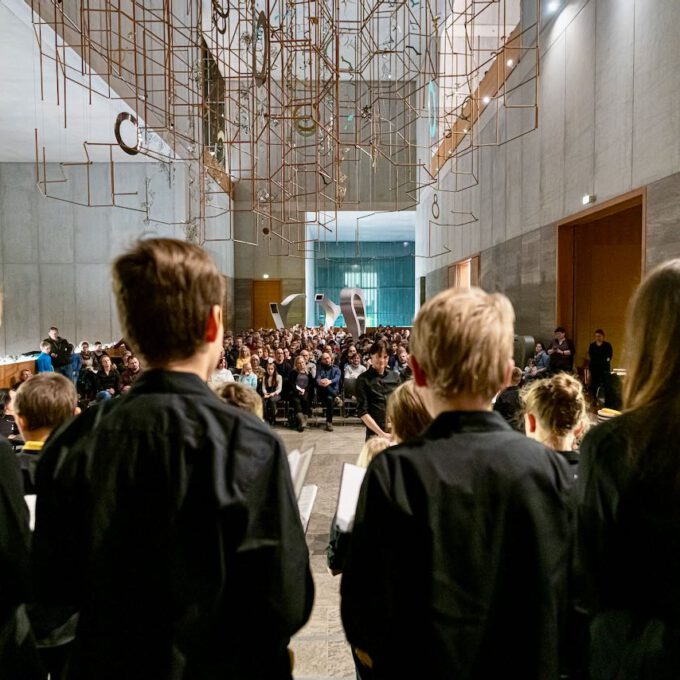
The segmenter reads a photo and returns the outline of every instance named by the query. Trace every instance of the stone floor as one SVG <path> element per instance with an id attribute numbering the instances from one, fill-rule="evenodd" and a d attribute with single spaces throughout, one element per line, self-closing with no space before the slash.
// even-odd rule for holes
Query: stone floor
<path id="1" fill-rule="evenodd" d="M 277 426 L 277 432 L 282 438 L 289 452 L 294 448 L 305 449 L 314 443 L 316 447 L 306 482 L 319 486 L 318 493 L 307 531 L 307 540 L 310 551 L 312 571 L 315 584 L 315 603 L 309 623 L 295 636 L 292 642 L 295 658 L 294 680 L 355 679 L 354 668 L 348 645 L 345 638 L 339 613 L 339 596 L 340 576 L 334 577 L 327 571 L 325 553 L 330 525 L 336 506 L 341 467 L 344 462 L 354 463 L 364 442 L 364 427 L 353 424 L 336 424 L 333 434 L 327 432 L 321 427 L 309 427 L 303 434 Z"/>

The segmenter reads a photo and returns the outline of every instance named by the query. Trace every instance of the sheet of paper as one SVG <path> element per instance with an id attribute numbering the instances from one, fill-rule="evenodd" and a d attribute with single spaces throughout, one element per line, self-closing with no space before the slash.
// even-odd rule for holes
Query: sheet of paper
<path id="1" fill-rule="evenodd" d="M 336 524 L 340 531 L 347 532 L 351 531 L 354 521 L 360 490 L 367 469 L 352 464 L 344 463 L 342 473 L 336 515 Z"/>
<path id="2" fill-rule="evenodd" d="M 305 485 L 302 489 L 298 502 L 298 507 L 304 531 L 306 534 L 313 507 L 318 491 L 318 485 Z"/>
<path id="3" fill-rule="evenodd" d="M 296 498 L 299 499 L 311 462 L 315 447 L 313 446 L 302 452 L 296 449 L 291 452 L 288 456 L 289 463 L 291 470 L 291 475 Z"/>
<path id="4" fill-rule="evenodd" d="M 25 495 L 24 498 L 30 514 L 29 523 L 31 531 L 33 531 L 35 526 L 36 503 L 37 495 Z"/>

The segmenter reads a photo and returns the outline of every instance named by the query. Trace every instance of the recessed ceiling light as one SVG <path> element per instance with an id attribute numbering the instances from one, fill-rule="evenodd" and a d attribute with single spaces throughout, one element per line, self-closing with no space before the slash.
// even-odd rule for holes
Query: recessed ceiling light
<path id="1" fill-rule="evenodd" d="M 559 0 L 551 0 L 547 5 L 547 10 L 549 13 L 553 13 L 557 11 L 559 9 L 560 5 L 561 4 Z"/>
<path id="2" fill-rule="evenodd" d="M 514 63 L 513 59 L 508 59 L 506 63 L 508 67 L 512 67 L 514 64 Z"/>
<path id="3" fill-rule="evenodd" d="M 269 278 L 269 274 L 265 273 L 262 275 L 263 279 L 267 279 Z"/>
<path id="4" fill-rule="evenodd" d="M 490 103 L 491 99 L 489 96 L 484 96 L 482 100 L 483 104 L 486 105 Z"/>

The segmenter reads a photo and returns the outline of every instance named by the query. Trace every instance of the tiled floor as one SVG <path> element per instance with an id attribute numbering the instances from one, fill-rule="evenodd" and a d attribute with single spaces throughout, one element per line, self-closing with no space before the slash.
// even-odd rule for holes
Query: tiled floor
<path id="1" fill-rule="evenodd" d="M 292 646 L 295 656 L 294 676 L 296 680 L 320 680 L 328 678 L 355 678 L 353 663 L 343 630 L 339 610 L 339 596 L 340 576 L 332 577 L 326 568 L 325 549 L 327 544 L 330 524 L 335 510 L 342 462 L 355 462 L 364 441 L 364 427 L 357 425 L 345 425 L 338 423 L 332 433 L 326 432 L 322 427 L 310 427 L 303 434 L 277 426 L 277 432 L 282 438 L 288 451 L 297 448 L 304 449 L 315 443 L 316 448 L 306 482 L 317 485 L 319 489 L 307 532 L 307 536 L 316 591 L 313 611 L 309 622 L 293 639 Z"/>

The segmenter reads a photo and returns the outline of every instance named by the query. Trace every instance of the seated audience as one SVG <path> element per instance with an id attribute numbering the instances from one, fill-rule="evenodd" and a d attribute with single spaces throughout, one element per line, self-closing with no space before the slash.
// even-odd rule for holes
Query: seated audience
<path id="1" fill-rule="evenodd" d="M 283 445 L 268 427 L 224 404 L 205 384 L 222 351 L 224 278 L 203 248 L 183 241 L 157 238 L 141 240 L 113 263 L 114 288 L 121 327 L 147 369 L 125 398 L 91 408 L 49 439 L 37 475 L 38 499 L 33 548 L 35 590 L 39 602 L 71 604 L 79 609 L 79 623 L 68 665 L 69 678 L 108 680 L 167 680 L 171 678 L 291 678 L 288 640 L 308 620 L 314 595 L 308 553 Z M 145 305 L 137 304 L 142 290 Z"/>
<path id="2" fill-rule="evenodd" d="M 566 334 L 566 328 L 559 326 L 555 330 L 553 339 L 547 351 L 550 356 L 549 372 L 554 373 L 565 371 L 568 372 L 573 372 L 574 352 L 574 346 L 571 340 L 567 339 Z"/>
<path id="3" fill-rule="evenodd" d="M 50 343 L 46 341 L 42 341 L 40 345 L 41 353 L 36 359 L 36 369 L 37 373 L 49 372 L 53 372 L 54 370 L 52 363 L 51 351 L 51 347 Z"/>
<path id="4" fill-rule="evenodd" d="M 356 379 L 367 370 L 366 367 L 361 364 L 361 358 L 356 349 L 349 359 L 348 363 L 345 364 L 344 371 L 344 379 Z"/>
<path id="5" fill-rule="evenodd" d="M 98 401 L 109 400 L 118 394 L 120 387 L 120 375 L 114 366 L 113 367 L 111 358 L 107 355 L 102 355 L 100 362 L 100 367 L 96 375 L 95 381 L 96 399 Z"/>
<path id="6" fill-rule="evenodd" d="M 94 344 L 94 349 L 92 353 L 93 367 L 94 370 L 97 371 L 101 368 L 101 361 L 104 356 L 109 356 L 107 352 L 103 348 L 101 341 L 96 341 Z"/>
<path id="7" fill-rule="evenodd" d="M 317 398 L 325 410 L 326 422 L 326 431 L 333 431 L 333 412 L 335 400 L 339 396 L 341 375 L 339 368 L 334 364 L 331 356 L 328 352 L 324 352 L 321 356 L 316 378 Z"/>
<path id="8" fill-rule="evenodd" d="M 81 370 L 93 370 L 94 364 L 93 356 L 89 349 L 89 343 L 86 341 L 82 341 L 80 345 Z"/>
<path id="9" fill-rule="evenodd" d="M 265 375 L 260 385 L 261 394 L 263 402 L 265 419 L 270 425 L 274 426 L 276 419 L 277 406 L 281 397 L 282 389 L 282 379 L 280 374 L 279 374 L 273 361 L 270 361 L 266 363 Z"/>
<path id="10" fill-rule="evenodd" d="M 240 348 L 235 364 L 235 368 L 237 372 L 241 372 L 245 363 L 251 363 L 251 354 L 249 348 L 244 345 Z"/>
<path id="11" fill-rule="evenodd" d="M 515 366 L 512 371 L 510 385 L 499 393 L 496 398 L 493 409 L 501 415 L 511 427 L 519 432 L 524 432 L 524 424 L 522 414 L 523 407 L 522 406 L 520 392 L 520 385 L 523 375 L 522 370 Z"/>
<path id="12" fill-rule="evenodd" d="M 2 397 L 0 403 L 0 436 L 12 439 L 18 435 L 18 428 L 15 420 L 13 408 L 13 403 L 16 391 L 12 389 L 7 390 L 2 390 Z"/>
<path id="13" fill-rule="evenodd" d="M 427 301 L 418 311 L 410 341 L 413 376 L 434 421 L 420 438 L 388 449 L 374 459 L 364 478 L 342 582 L 342 617 L 348 640 L 374 678 L 501 678 L 509 674 L 527 680 L 558 678 L 559 617 L 563 604 L 570 539 L 569 470 L 565 462 L 552 451 L 512 430 L 491 407 L 492 396 L 510 379 L 513 363 L 514 316 L 511 304 L 502 294 L 489 294 L 477 288 L 453 288 Z"/>
<path id="14" fill-rule="evenodd" d="M 582 442 L 577 487 L 577 564 L 578 604 L 590 618 L 590 679 L 628 678 L 670 680 L 680 677 L 680 508 L 680 459 L 678 455 L 680 427 L 680 258 L 664 263 L 649 273 L 632 297 L 626 323 L 627 352 L 625 356 L 624 413 L 591 429 Z"/>
<path id="15" fill-rule="evenodd" d="M 224 353 L 221 356 L 216 369 L 212 373 L 209 379 L 209 383 L 216 387 L 220 386 L 226 383 L 234 382 L 235 380 L 231 370 L 227 366 L 227 362 Z"/>
<path id="16" fill-rule="evenodd" d="M 239 377 L 239 383 L 252 389 L 256 391 L 258 383 L 257 376 L 253 372 L 251 363 L 249 361 L 242 364 L 241 369 L 241 373 Z"/>
<path id="17" fill-rule="evenodd" d="M 132 355 L 128 358 L 127 366 L 121 375 L 120 382 L 120 390 L 121 394 L 126 393 L 143 373 L 139 360 L 136 356 Z"/>
<path id="18" fill-rule="evenodd" d="M 227 382 L 215 388 L 216 394 L 224 401 L 228 404 L 252 414 L 263 420 L 263 411 L 262 400 L 256 392 L 247 386 L 234 382 Z"/>
<path id="19" fill-rule="evenodd" d="M 25 382 L 33 377 L 32 372 L 28 369 L 22 369 L 19 374 L 19 380 L 15 383 L 14 388 L 16 390 Z"/>
<path id="20" fill-rule="evenodd" d="M 306 365 L 302 357 L 299 355 L 295 361 L 294 369 L 289 373 L 288 380 L 288 391 L 289 399 L 292 409 L 292 421 L 297 427 L 298 431 L 302 432 L 305 428 L 307 424 L 307 419 L 311 414 L 311 408 L 314 386 L 314 382 L 306 371 Z"/>
<path id="21" fill-rule="evenodd" d="M 395 362 L 394 369 L 398 372 L 402 382 L 403 382 L 412 378 L 412 372 L 409 363 L 409 358 L 407 349 L 401 345 L 396 352 L 397 361 Z"/>
<path id="22" fill-rule="evenodd" d="M 535 349 L 535 354 L 530 358 L 528 363 L 523 372 L 525 381 L 529 381 L 541 378 L 546 377 L 550 364 L 550 357 L 544 348 L 542 342 L 536 342 Z"/>
<path id="23" fill-rule="evenodd" d="M 264 377 L 264 370 L 261 366 L 260 358 L 258 354 L 251 354 L 251 365 L 252 371 L 256 377 L 258 385 Z"/>

